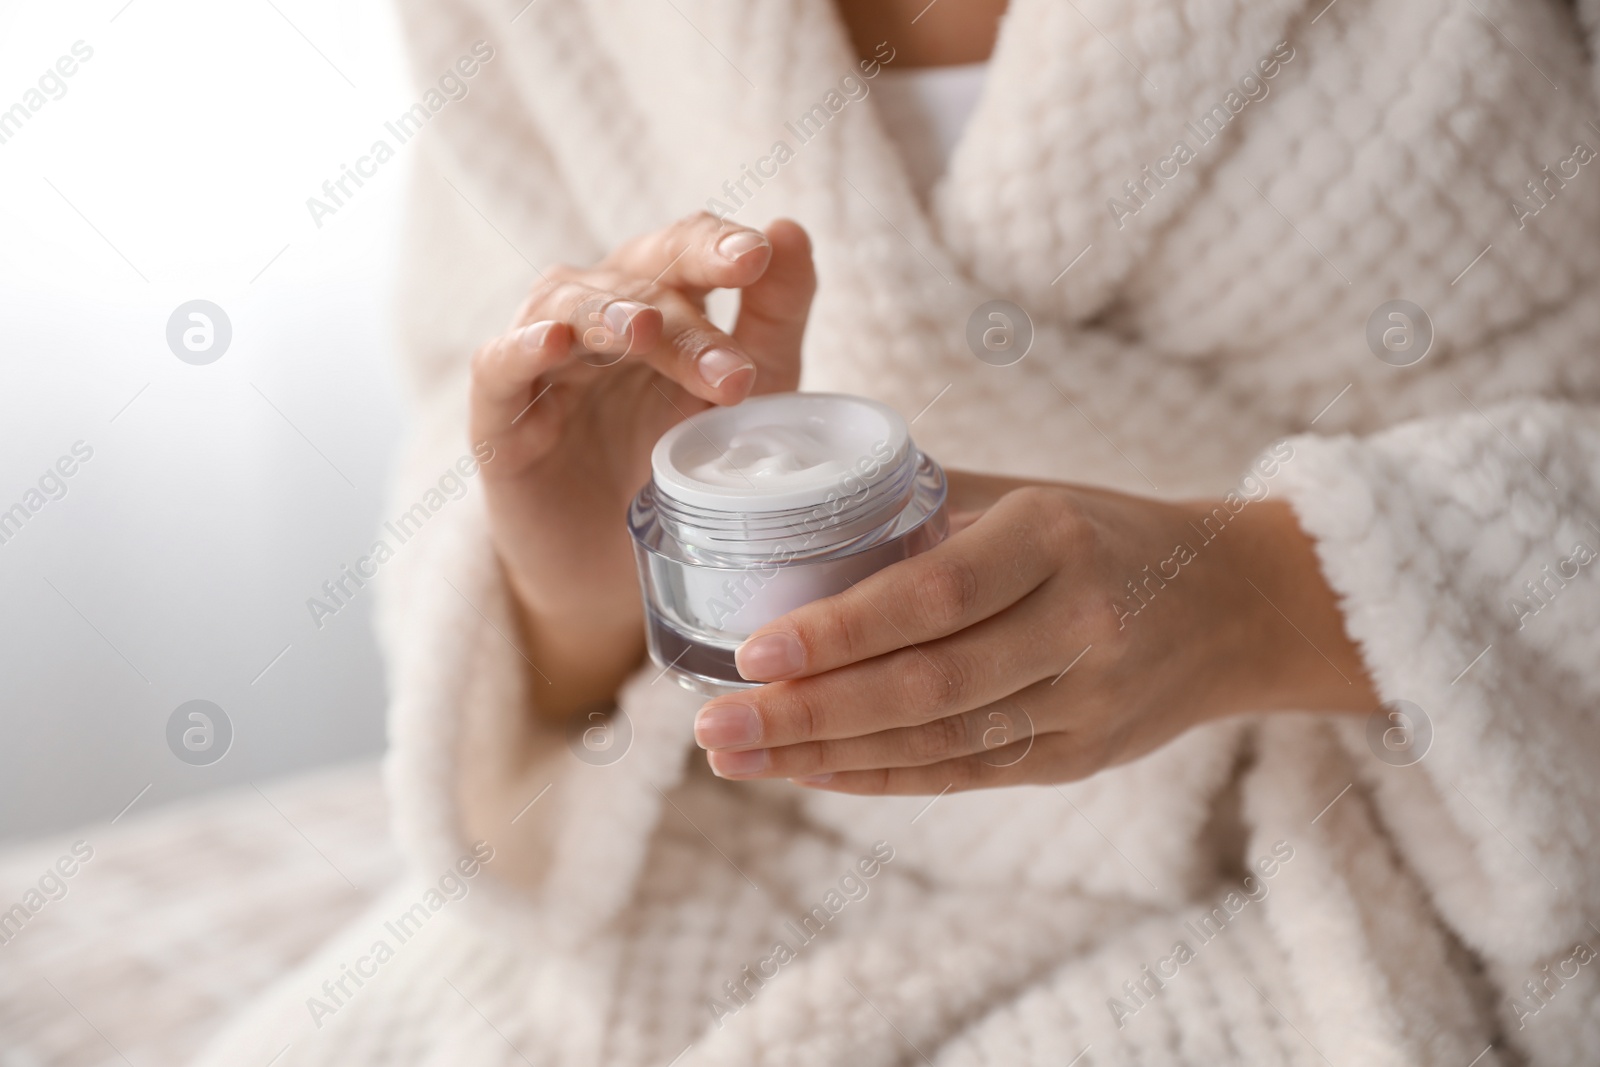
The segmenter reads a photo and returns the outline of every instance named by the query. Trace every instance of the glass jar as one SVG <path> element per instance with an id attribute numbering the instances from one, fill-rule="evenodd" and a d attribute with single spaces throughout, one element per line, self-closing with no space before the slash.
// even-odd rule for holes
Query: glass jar
<path id="1" fill-rule="evenodd" d="M 665 433 L 652 452 L 652 479 L 634 498 L 629 513 L 645 607 L 649 653 L 654 662 L 684 687 L 708 695 L 753 686 L 738 675 L 733 652 L 754 630 L 808 602 L 843 591 L 879 569 L 933 547 L 947 535 L 946 482 L 942 467 L 915 447 L 905 421 L 889 407 L 863 398 L 836 394 L 788 393 L 753 398 L 735 406 L 708 409 Z"/>

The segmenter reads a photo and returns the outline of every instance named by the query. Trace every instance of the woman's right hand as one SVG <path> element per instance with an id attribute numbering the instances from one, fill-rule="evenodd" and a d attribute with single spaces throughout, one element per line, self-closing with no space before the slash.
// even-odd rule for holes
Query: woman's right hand
<path id="1" fill-rule="evenodd" d="M 750 394 L 793 390 L 798 383 L 800 346 L 815 282 L 808 238 L 796 223 L 779 219 L 764 233 L 699 213 L 622 245 L 591 270 L 556 266 L 532 290 L 506 333 L 481 347 L 471 361 L 470 440 L 490 444 L 494 457 L 482 469 L 493 541 L 520 606 L 540 715 L 560 719 L 590 701 L 608 699 L 643 654 L 642 609 L 626 516 L 629 501 L 650 476 L 649 452 L 662 433 L 683 419 L 713 405 L 736 404 Z M 739 315 L 730 335 L 705 319 L 704 298 L 713 287 L 741 289 Z"/>

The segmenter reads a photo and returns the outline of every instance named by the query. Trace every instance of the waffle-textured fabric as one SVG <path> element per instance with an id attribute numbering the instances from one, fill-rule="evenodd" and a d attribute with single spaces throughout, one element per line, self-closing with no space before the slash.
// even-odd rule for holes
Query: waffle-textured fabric
<path id="1" fill-rule="evenodd" d="M 412 878 L 236 1022 L 205 1064 L 568 1065 L 1212 1064 L 1568 1064 L 1600 1060 L 1599 774 L 1600 494 L 1600 181 L 1595 0 L 1012 0 L 972 121 L 927 209 L 914 196 L 871 102 L 843 80 L 861 70 L 830 1 L 412 0 L 404 5 L 420 87 L 435 84 L 480 39 L 495 53 L 410 144 L 415 186 L 401 325 L 419 423 L 392 497 L 402 512 L 467 452 L 464 391 L 468 354 L 502 327 L 543 264 L 592 262 L 620 241 L 718 201 L 744 223 L 792 216 L 811 232 L 821 280 L 804 349 L 804 387 L 870 395 L 914 418 L 917 442 L 949 466 L 1086 482 L 1165 497 L 1224 495 L 1270 449 L 1293 452 L 1264 482 L 1301 516 L 1380 693 L 1432 725 L 1425 757 L 1395 767 L 1384 726 L 1289 713 L 1208 724 L 1143 759 L 1073 784 L 889 800 L 714 780 L 690 740 L 695 701 L 645 666 L 621 693 L 625 756 L 597 767 L 531 715 L 538 677 L 523 658 L 478 491 L 443 503 L 385 567 L 383 621 L 393 696 L 388 782 Z M 494 850 L 463 901 L 446 903 L 380 966 L 369 960 L 387 927 L 482 840 Z M 977 360 L 965 339 L 970 314 L 991 298 L 1026 308 L 1035 332 L 1027 357 L 1005 368 Z M 1399 298 L 1424 308 L 1434 337 L 1425 359 L 1403 368 L 1377 358 L 1367 334 L 1375 309 Z M 803 144 L 787 125 L 820 105 L 829 116 Z M 349 969 L 373 973 L 334 998 L 323 983 Z"/>
<path id="2" fill-rule="evenodd" d="M 246 786 L 145 811 L 151 798 L 142 796 L 127 809 L 71 832 L 5 846 L 0 860 L 0 1067 L 102 1067 L 185 1063 L 237 1012 L 371 904 L 401 873 L 400 859 L 386 835 L 386 807 L 377 764 L 364 762 L 289 780 Z M 17 903 L 34 910 L 21 918 L 12 909 Z"/>

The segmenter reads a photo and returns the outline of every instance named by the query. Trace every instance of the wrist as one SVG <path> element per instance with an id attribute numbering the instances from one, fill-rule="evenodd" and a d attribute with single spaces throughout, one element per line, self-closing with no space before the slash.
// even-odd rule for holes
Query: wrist
<path id="1" fill-rule="evenodd" d="M 1217 544 L 1221 552 L 1220 579 L 1231 588 L 1221 592 L 1221 602 L 1233 605 L 1236 624 L 1224 628 L 1231 640 L 1237 691 L 1231 695 L 1237 710 L 1264 711 L 1289 710 L 1366 714 L 1378 707 L 1379 700 L 1358 648 L 1346 633 L 1344 615 L 1337 596 L 1324 577 L 1313 540 L 1306 534 L 1289 504 L 1279 499 L 1251 502 L 1236 515 Z"/>

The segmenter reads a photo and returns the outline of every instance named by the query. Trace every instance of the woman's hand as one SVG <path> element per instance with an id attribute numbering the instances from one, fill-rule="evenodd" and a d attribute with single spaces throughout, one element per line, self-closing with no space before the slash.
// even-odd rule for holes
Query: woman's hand
<path id="1" fill-rule="evenodd" d="M 1274 501 L 1249 502 L 1235 513 L 1223 504 L 1169 503 L 1075 486 L 1034 484 L 951 473 L 952 536 L 936 548 L 877 573 L 846 592 L 805 606 L 757 631 L 737 652 L 743 676 L 772 684 L 712 701 L 701 710 L 694 729 L 715 773 L 728 778 L 778 777 L 849 793 L 899 794 L 1074 780 L 1147 753 L 1197 723 L 1232 713 L 1283 709 L 1370 712 L 1378 703 L 1310 544 L 1287 505 Z"/>
<path id="2" fill-rule="evenodd" d="M 558 719 L 586 702 L 608 698 L 643 655 L 642 610 L 625 516 L 630 499 L 649 478 L 649 452 L 662 433 L 682 419 L 716 404 L 735 404 L 752 393 L 795 389 L 798 380 L 800 344 L 815 283 L 808 240 L 798 224 L 778 220 L 764 233 L 701 214 L 624 244 L 593 269 L 553 267 L 533 289 L 505 334 L 485 344 L 472 359 L 470 434 L 495 450 L 483 473 L 492 537 L 523 614 L 528 659 L 540 670 L 537 705 L 543 715 Z M 711 288 L 741 289 L 740 314 L 730 335 L 705 319 L 704 299 Z"/>

